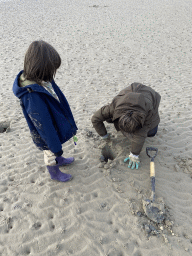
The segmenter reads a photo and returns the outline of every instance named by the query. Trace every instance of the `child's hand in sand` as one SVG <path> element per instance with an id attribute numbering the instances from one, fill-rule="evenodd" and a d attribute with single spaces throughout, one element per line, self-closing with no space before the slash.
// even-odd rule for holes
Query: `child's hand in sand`
<path id="1" fill-rule="evenodd" d="M 105 140 L 105 141 L 110 140 L 110 134 L 107 133 L 106 135 L 102 136 L 102 139 Z"/>
<path id="2" fill-rule="evenodd" d="M 129 157 L 124 159 L 124 162 L 127 162 L 129 160 L 128 168 L 134 169 L 138 169 L 140 164 L 139 156 L 133 155 L 130 151 L 130 153 Z"/>
<path id="3" fill-rule="evenodd" d="M 108 143 L 111 142 L 111 138 L 110 134 L 107 133 L 106 135 L 102 137 L 102 140 L 106 142 L 104 143 Z"/>

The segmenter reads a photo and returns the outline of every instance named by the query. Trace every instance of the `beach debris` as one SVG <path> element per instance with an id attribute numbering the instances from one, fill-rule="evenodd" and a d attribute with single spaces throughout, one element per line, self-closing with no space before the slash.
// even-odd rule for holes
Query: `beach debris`
<path id="1" fill-rule="evenodd" d="M 151 236 L 162 236 L 164 240 L 164 242 L 168 243 L 167 236 L 168 235 L 175 236 L 175 234 L 172 229 L 173 229 L 173 226 L 174 222 L 170 219 L 169 212 L 168 208 L 164 207 L 165 210 L 164 215 L 164 219 L 161 223 L 155 222 L 152 220 L 141 211 L 141 214 L 139 211 L 134 214 L 138 217 L 140 217 L 139 223 L 141 224 L 142 228 L 145 232 L 148 238 Z"/>
<path id="2" fill-rule="evenodd" d="M 102 7 L 100 8 L 105 7 L 103 8 L 108 7 L 110 7 L 106 5 L 102 6 L 96 5 L 92 5 L 94 6 L 88 6 L 91 7 L 95 8 Z"/>
<path id="3" fill-rule="evenodd" d="M 167 229 L 169 229 L 172 234 L 173 234 L 172 229 L 174 222 L 167 218 L 166 218 L 164 222 Z"/>
<path id="4" fill-rule="evenodd" d="M 6 133 L 10 131 L 10 121 L 2 121 L 4 122 L 0 122 L 0 133 L 2 133 L 6 132 Z"/>
<path id="5" fill-rule="evenodd" d="M 42 224 L 39 222 L 37 222 L 32 225 L 32 229 L 33 229 L 37 230 L 41 228 Z"/>
<path id="6" fill-rule="evenodd" d="M 169 242 L 169 241 L 166 234 L 162 234 L 162 235 L 164 239 L 164 241 L 167 245 Z"/>
<path id="7" fill-rule="evenodd" d="M 136 214 L 138 217 L 142 217 L 143 215 L 141 211 L 137 211 Z"/>
<path id="8" fill-rule="evenodd" d="M 155 235 L 159 235 L 160 232 L 154 225 L 150 224 L 145 224 L 144 227 L 144 229 L 148 236 Z"/>
<path id="9" fill-rule="evenodd" d="M 89 138 L 94 136 L 93 132 L 91 131 L 87 131 L 86 136 L 89 137 Z"/>
<path id="10" fill-rule="evenodd" d="M 100 6 L 98 5 L 94 5 L 92 6 L 88 6 L 91 7 L 98 8 Z"/>
<path id="11" fill-rule="evenodd" d="M 104 169 L 107 169 L 105 170 L 110 169 L 110 166 L 107 162 L 104 166 Z"/>
<path id="12" fill-rule="evenodd" d="M 104 208 L 105 208 L 107 204 L 105 203 L 101 203 L 101 207 Z"/>
<path id="13" fill-rule="evenodd" d="M 16 205 L 15 204 L 14 209 L 21 209 L 23 207 L 20 205 Z"/>
<path id="14" fill-rule="evenodd" d="M 180 167 L 176 164 L 174 166 L 176 172 L 179 172 L 180 171 Z"/>
<path id="15" fill-rule="evenodd" d="M 104 202 L 99 205 L 99 209 L 102 210 L 107 209 L 106 206 L 107 208 L 107 203 Z"/>
<path id="16" fill-rule="evenodd" d="M 105 162 L 101 161 L 101 163 L 99 163 L 98 167 L 100 168 L 104 168 Z"/>
<path id="17" fill-rule="evenodd" d="M 164 214 L 164 204 L 162 203 L 151 203 L 151 201 L 147 199 L 145 200 L 143 200 L 143 208 L 145 213 L 149 219 L 156 223 L 162 223 L 165 217 Z"/>

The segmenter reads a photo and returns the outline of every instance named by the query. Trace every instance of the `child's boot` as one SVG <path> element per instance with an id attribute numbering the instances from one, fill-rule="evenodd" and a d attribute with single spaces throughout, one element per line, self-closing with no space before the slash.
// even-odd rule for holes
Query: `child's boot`
<path id="1" fill-rule="evenodd" d="M 55 158 L 57 165 L 57 166 L 68 165 L 74 162 L 74 158 L 73 157 L 65 158 L 61 156 L 57 157 L 56 156 L 56 160 Z"/>
<path id="2" fill-rule="evenodd" d="M 51 176 L 51 179 L 59 181 L 64 182 L 70 181 L 72 179 L 72 175 L 64 173 L 63 173 L 60 171 L 58 166 L 47 166 L 47 168 Z"/>

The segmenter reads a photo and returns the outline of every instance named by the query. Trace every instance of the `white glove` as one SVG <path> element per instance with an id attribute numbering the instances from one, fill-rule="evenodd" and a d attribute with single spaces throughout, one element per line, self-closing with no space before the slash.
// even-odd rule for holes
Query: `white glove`
<path id="1" fill-rule="evenodd" d="M 138 169 L 140 164 L 139 155 L 133 155 L 130 151 L 130 153 L 129 157 L 124 159 L 124 162 L 127 162 L 129 160 L 128 168 L 135 169 L 133 168 Z"/>
<path id="2" fill-rule="evenodd" d="M 109 139 L 110 137 L 110 135 L 108 134 L 104 135 L 106 136 L 102 136 L 102 139 L 105 140 Z"/>

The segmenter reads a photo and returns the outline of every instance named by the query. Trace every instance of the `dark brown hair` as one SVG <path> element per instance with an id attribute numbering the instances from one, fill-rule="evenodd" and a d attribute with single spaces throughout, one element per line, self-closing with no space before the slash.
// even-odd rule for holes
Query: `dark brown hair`
<path id="1" fill-rule="evenodd" d="M 119 118 L 118 125 L 119 125 L 119 129 L 127 133 L 134 133 L 137 129 L 142 128 L 145 117 L 145 114 L 143 113 L 142 112 L 129 110 Z"/>
<path id="2" fill-rule="evenodd" d="M 57 51 L 49 44 L 44 41 L 40 40 L 41 41 L 35 41 L 31 43 L 25 55 L 24 64 L 24 76 L 26 80 L 36 81 L 35 82 L 41 85 L 42 81 L 52 81 L 56 73 L 56 70 L 60 67 L 61 63 L 61 59 Z"/>

